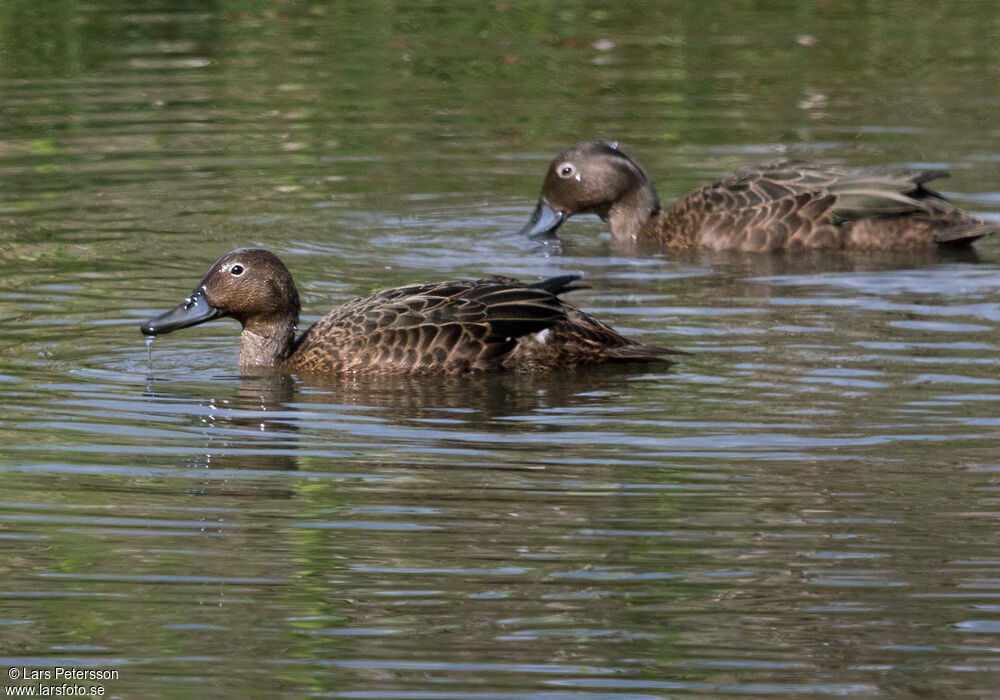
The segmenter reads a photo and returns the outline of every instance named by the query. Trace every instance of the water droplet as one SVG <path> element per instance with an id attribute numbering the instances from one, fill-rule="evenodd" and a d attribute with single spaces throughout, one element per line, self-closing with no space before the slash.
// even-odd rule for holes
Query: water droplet
<path id="1" fill-rule="evenodd" d="M 152 377 L 152 360 L 151 347 L 153 340 L 156 337 L 152 335 L 146 335 L 145 338 L 147 349 L 148 375 Z"/>

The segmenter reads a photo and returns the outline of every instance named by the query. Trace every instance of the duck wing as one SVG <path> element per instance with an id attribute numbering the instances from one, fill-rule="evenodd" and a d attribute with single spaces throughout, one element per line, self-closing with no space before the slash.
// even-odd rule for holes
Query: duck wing
<path id="1" fill-rule="evenodd" d="M 824 191 L 837 197 L 832 212 L 833 222 L 844 230 L 843 247 L 882 249 L 922 247 L 934 244 L 942 246 L 963 246 L 998 229 L 998 225 L 978 218 L 955 206 L 937 192 L 925 186 L 929 182 L 949 176 L 945 170 L 913 170 L 887 173 L 856 169 L 840 169 L 801 165 L 797 167 L 791 167 L 817 180 L 827 180 Z"/>
<path id="2" fill-rule="evenodd" d="M 890 238 L 917 230 L 925 243 L 944 243 L 957 240 L 970 241 L 993 228 L 953 206 L 937 193 L 925 187 L 925 183 L 947 176 L 945 171 L 923 170 L 883 173 L 859 169 L 844 169 L 794 161 L 778 161 L 744 168 L 688 195 L 667 212 L 668 216 L 681 217 L 690 225 L 700 226 L 702 245 L 715 249 L 732 248 L 761 252 L 785 248 L 893 247 L 898 243 Z M 864 241 L 858 234 L 863 231 Z"/>
<path id="3" fill-rule="evenodd" d="M 520 337 L 549 328 L 565 317 L 563 305 L 552 290 L 560 291 L 569 288 L 578 276 L 551 279 L 539 284 L 523 284 L 510 278 L 500 278 L 410 286 L 385 290 L 338 307 L 305 333 L 296 351 L 299 367 L 328 370 L 331 361 L 344 371 L 401 373 L 485 371 L 499 369 L 504 357 L 514 349 Z"/>

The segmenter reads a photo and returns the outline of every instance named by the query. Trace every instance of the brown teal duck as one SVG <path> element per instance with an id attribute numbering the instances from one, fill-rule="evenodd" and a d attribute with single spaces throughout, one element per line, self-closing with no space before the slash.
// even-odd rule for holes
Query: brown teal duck
<path id="1" fill-rule="evenodd" d="M 221 317 L 231 317 L 242 323 L 239 368 L 243 373 L 264 370 L 327 374 L 337 373 L 448 374 L 495 371 L 539 371 L 617 361 L 662 361 L 675 351 L 630 340 L 602 322 L 559 299 L 559 294 L 579 288 L 575 274 L 527 284 L 506 277 L 409 285 L 380 291 L 339 305 L 296 339 L 296 329 L 300 308 L 299 295 L 288 268 L 273 254 L 262 249 L 242 248 L 219 257 L 183 304 L 142 324 L 141 331 L 148 336 L 159 335 Z"/>
<path id="2" fill-rule="evenodd" d="M 550 164 L 536 209 L 522 232 L 533 236 L 552 235 L 569 216 L 590 211 L 609 222 L 613 240 L 655 245 L 664 249 L 703 248 L 766 252 L 789 249 L 913 250 L 923 248 L 965 246 L 1000 227 L 977 218 L 949 203 L 939 194 L 925 187 L 925 183 L 947 175 L 941 171 L 911 171 L 888 174 L 792 161 L 773 162 L 747 167 L 690 193 L 663 210 L 654 188 L 642 167 L 615 144 L 589 140 L 563 151 Z"/>

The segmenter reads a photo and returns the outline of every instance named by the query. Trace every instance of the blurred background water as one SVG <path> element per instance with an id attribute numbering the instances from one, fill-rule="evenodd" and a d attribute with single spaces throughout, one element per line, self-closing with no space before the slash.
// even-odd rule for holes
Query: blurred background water
<path id="1" fill-rule="evenodd" d="M 994 3 L 768 2 L 472 3 L 456 2 L 162 2 L 1 0 L 0 26 L 0 666 L 118 668 L 120 679 L 104 683 L 111 697 L 568 698 L 908 696 L 996 698 L 1000 666 L 999 239 L 983 239 L 969 255 L 619 255 L 597 218 L 574 218 L 557 242 L 535 243 L 514 235 L 533 208 L 548 159 L 579 139 L 616 138 L 648 168 L 664 202 L 747 162 L 789 156 L 845 165 L 948 168 L 944 193 L 976 214 L 1000 221 L 1000 24 Z M 156 340 L 150 368 L 138 323 L 182 300 L 218 254 L 242 245 L 265 245 L 286 260 L 300 286 L 308 322 L 337 302 L 387 285 L 494 274 L 534 278 L 580 271 L 590 287 L 570 299 L 639 339 L 695 352 L 675 368 L 611 367 L 539 377 L 338 379 L 320 387 L 295 378 L 241 379 L 235 369 L 237 325 L 225 320 Z"/>

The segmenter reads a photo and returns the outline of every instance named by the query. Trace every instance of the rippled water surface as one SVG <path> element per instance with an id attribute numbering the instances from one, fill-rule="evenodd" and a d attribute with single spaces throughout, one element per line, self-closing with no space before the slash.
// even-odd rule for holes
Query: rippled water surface
<path id="1" fill-rule="evenodd" d="M 1000 221 L 1000 156 L 997 126 L 1000 29 L 993 4 L 749 3 L 585 3 L 573 9 L 501 3 L 245 3 L 12 2 L 0 3 L 0 658 L 6 688 L 34 685 L 14 675 L 39 668 L 116 669 L 105 696 L 621 700 L 669 697 L 996 697 L 1000 681 L 1000 348 L 1000 238 L 981 240 L 971 254 L 770 256 L 630 254 L 614 249 L 601 221 L 580 217 L 563 226 L 560 242 L 531 242 L 514 235 L 532 210 L 547 161 L 566 144 L 589 138 L 618 138 L 648 169 L 665 201 L 746 162 L 786 155 L 840 164 L 948 168 L 942 189 L 962 207 Z M 148 358 L 138 323 L 182 300 L 218 254 L 245 244 L 270 247 L 293 269 L 309 322 L 339 301 L 388 285 L 497 273 L 526 278 L 582 272 L 589 287 L 570 299 L 638 339 L 694 352 L 675 366 L 606 367 L 537 377 L 351 378 L 316 385 L 295 377 L 241 378 L 236 370 L 238 325 L 223 320 L 155 340 Z"/>

